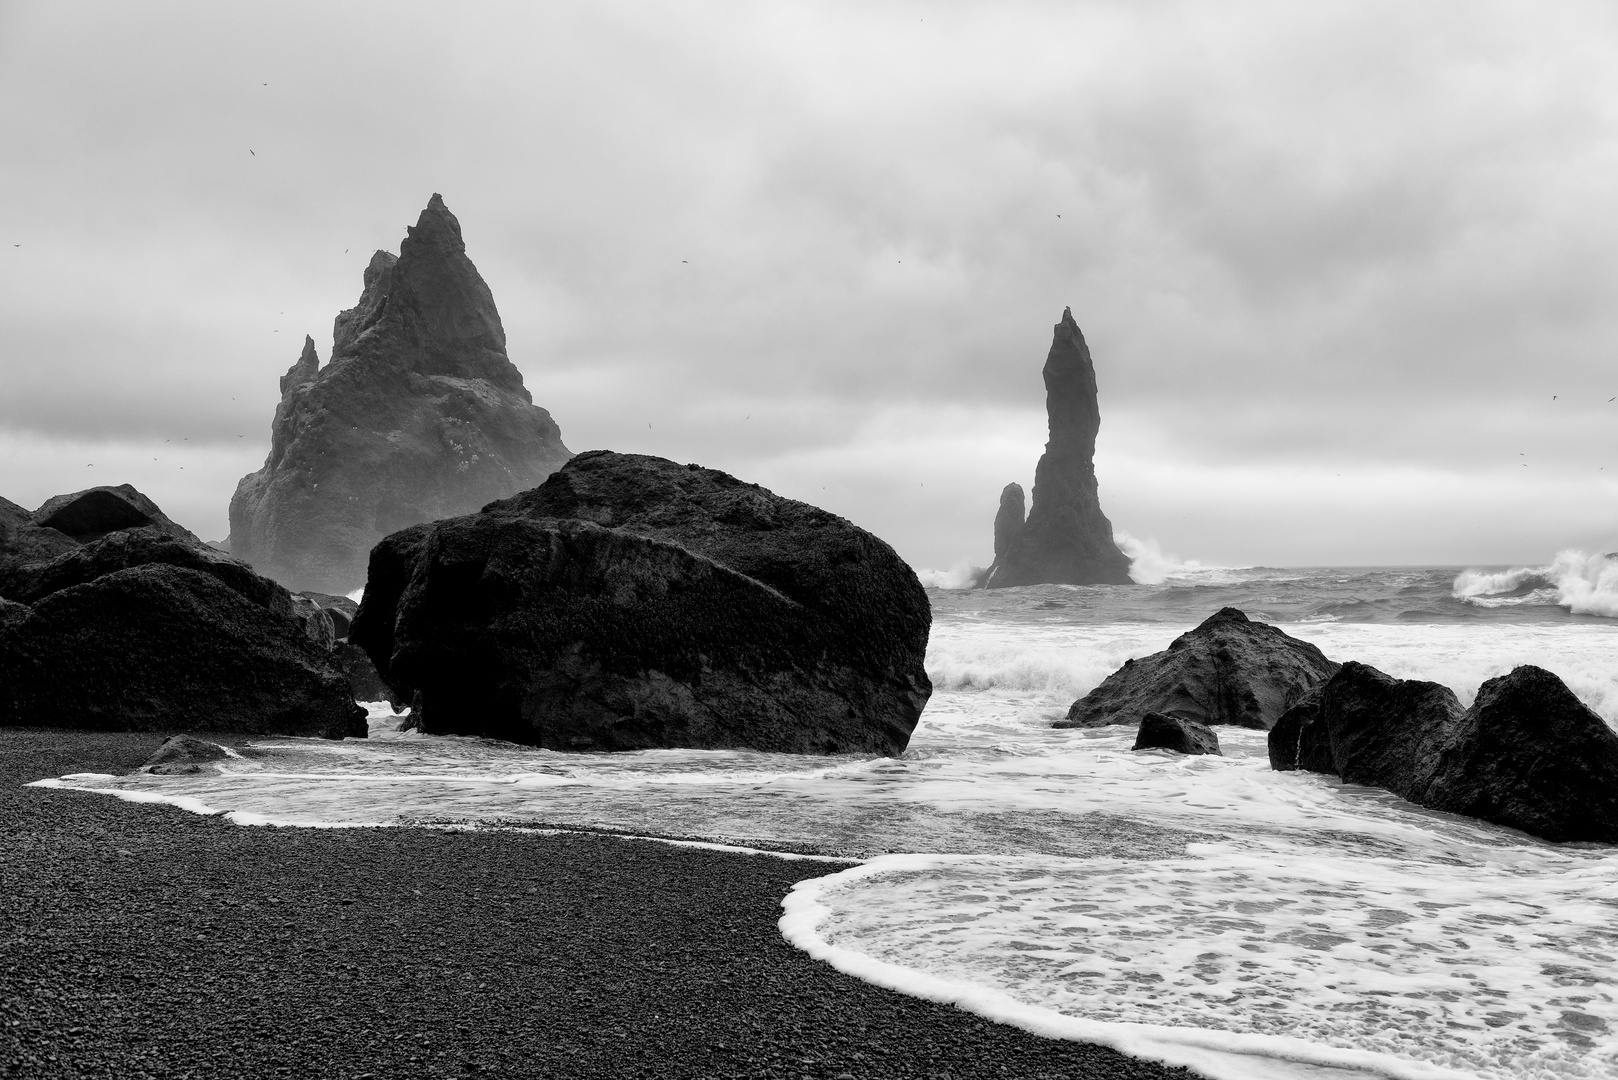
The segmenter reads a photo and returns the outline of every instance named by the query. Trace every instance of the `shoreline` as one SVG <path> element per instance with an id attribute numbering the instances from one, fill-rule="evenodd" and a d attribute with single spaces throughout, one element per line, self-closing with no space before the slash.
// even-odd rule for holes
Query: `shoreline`
<path id="1" fill-rule="evenodd" d="M 238 825 L 171 807 L 22 784 L 71 772 L 128 772 L 153 753 L 166 734 L 0 728 L 0 1074 L 48 1077 L 310 1076 L 759 1077 L 1069 1077 L 1146 1080 L 1195 1074 L 1089 1044 L 1048 1039 L 846 976 L 789 945 L 778 930 L 782 899 L 795 882 L 827 873 L 833 864 L 581 832 L 546 834 L 412 827 L 357 830 Z"/>

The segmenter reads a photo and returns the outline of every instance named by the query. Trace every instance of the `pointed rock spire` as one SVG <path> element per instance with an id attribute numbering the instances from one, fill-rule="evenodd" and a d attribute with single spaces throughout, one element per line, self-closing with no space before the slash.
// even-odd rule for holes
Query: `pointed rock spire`
<path id="1" fill-rule="evenodd" d="M 319 360 L 312 338 L 306 335 L 301 355 L 279 382 L 279 387 L 283 397 L 294 387 L 313 380 L 318 372 Z"/>
<path id="2" fill-rule="evenodd" d="M 1054 328 L 1053 341 L 1042 372 L 1047 392 L 1049 439 L 1037 466 L 1031 506 L 1025 523 L 1007 539 L 1002 550 L 999 515 L 996 520 L 996 561 L 985 582 L 990 588 L 1045 583 L 1082 584 L 1129 584 L 1129 560 L 1115 544 L 1110 523 L 1100 509 L 1093 457 L 1100 422 L 1096 379 L 1090 351 L 1068 307 Z M 1006 514 L 1003 494 L 1001 515 Z"/>

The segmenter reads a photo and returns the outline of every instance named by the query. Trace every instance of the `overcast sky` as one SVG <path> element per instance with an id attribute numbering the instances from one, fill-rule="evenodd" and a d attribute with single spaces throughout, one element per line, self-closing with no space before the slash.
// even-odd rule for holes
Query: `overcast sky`
<path id="1" fill-rule="evenodd" d="M 94 483 L 132 482 L 205 538 L 224 536 L 229 494 L 265 455 L 278 382 L 309 332 L 326 360 L 335 313 L 355 303 L 370 252 L 397 245 L 434 190 L 443 193 L 501 310 L 513 360 L 574 451 L 606 447 L 704 463 L 833 510 L 886 538 L 918 568 L 988 561 L 999 488 L 1031 479 L 1046 434 L 1040 369 L 1061 309 L 1070 304 L 1095 356 L 1103 416 L 1097 460 L 1103 507 L 1118 530 L 1189 559 L 1236 565 L 1546 562 L 1559 548 L 1618 549 L 1618 10 L 1609 3 L 1152 3 L 954 4 L 614 3 L 479 5 L 0 3 L 0 494 L 27 505 Z"/>

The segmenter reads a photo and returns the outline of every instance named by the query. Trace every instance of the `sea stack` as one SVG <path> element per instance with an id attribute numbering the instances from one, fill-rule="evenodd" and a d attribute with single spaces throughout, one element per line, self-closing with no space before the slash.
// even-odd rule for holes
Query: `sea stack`
<path id="1" fill-rule="evenodd" d="M 984 579 L 988 588 L 1041 584 L 1130 584 L 1129 561 L 1114 542 L 1111 524 L 1100 509 L 1093 459 L 1099 423 L 1096 377 L 1089 349 L 1069 309 L 1065 309 L 1043 369 L 1050 436 L 1036 470 L 1031 506 L 1025 523 L 1013 531 L 1008 528 L 1021 505 L 1021 490 L 1010 486 L 1002 493 L 1000 510 L 995 521 L 995 562 Z M 1011 534 L 1002 541 L 1002 528 L 1006 526 Z"/>
<path id="2" fill-rule="evenodd" d="M 369 550 L 385 535 L 415 524 L 467 513 L 540 483 L 571 457 L 549 412 L 535 405 L 507 351 L 503 327 L 490 290 L 466 254 L 458 221 L 436 193 L 395 255 L 378 250 L 366 269 L 359 303 L 335 317 L 331 362 L 322 368 L 311 339 L 280 383 L 282 398 L 273 419 L 271 449 L 262 469 L 242 479 L 230 503 L 231 553 L 291 588 L 342 594 L 364 585 Z"/>

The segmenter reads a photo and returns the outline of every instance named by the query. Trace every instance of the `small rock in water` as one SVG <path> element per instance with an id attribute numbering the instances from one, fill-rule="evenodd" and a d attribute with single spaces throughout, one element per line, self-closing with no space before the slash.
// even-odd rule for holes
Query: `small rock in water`
<path id="1" fill-rule="evenodd" d="M 136 771 L 162 775 L 193 774 L 202 771 L 202 763 L 226 759 L 229 755 L 222 746 L 185 735 L 168 738 L 155 754 Z"/>
<path id="2" fill-rule="evenodd" d="M 1217 734 L 1208 726 L 1194 720 L 1153 712 L 1143 718 L 1132 750 L 1153 749 L 1164 749 L 1187 755 L 1222 755 Z"/>

